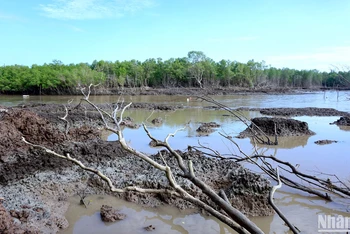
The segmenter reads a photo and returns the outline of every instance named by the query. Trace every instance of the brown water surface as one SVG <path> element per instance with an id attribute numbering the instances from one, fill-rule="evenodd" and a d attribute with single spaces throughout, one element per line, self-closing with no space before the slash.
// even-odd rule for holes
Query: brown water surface
<path id="1" fill-rule="evenodd" d="M 74 197 L 70 199 L 71 204 L 66 216 L 70 224 L 69 228 L 61 231 L 59 234 L 96 234 L 94 233 L 109 234 L 115 233 L 122 234 L 127 234 L 131 233 L 135 234 L 150 233 L 143 228 L 152 224 L 156 229 L 151 233 L 184 234 L 211 234 L 216 233 L 221 234 L 232 233 L 236 233 L 227 226 L 211 216 L 194 213 L 190 210 L 185 210 L 181 211 L 172 207 L 166 206 L 155 209 L 147 208 L 143 208 L 138 205 L 121 200 L 111 196 L 99 196 L 95 195 L 87 198 L 91 202 L 87 208 L 79 204 L 79 197 Z M 292 194 L 284 192 L 278 192 L 275 197 L 275 201 L 289 220 L 305 233 L 317 233 L 317 215 L 320 214 L 349 216 L 349 213 L 336 211 L 328 207 L 325 201 L 314 198 L 305 199 L 305 197 L 296 194 Z M 291 233 L 278 216 L 279 215 L 264 217 L 249 217 L 266 233 L 287 233 Z M 105 204 L 112 206 L 127 215 L 125 219 L 114 223 L 102 223 L 99 211 L 100 207 Z"/>

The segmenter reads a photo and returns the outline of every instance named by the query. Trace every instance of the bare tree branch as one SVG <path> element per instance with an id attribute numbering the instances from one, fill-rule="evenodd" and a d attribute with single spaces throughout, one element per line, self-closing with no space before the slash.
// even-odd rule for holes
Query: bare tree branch
<path id="1" fill-rule="evenodd" d="M 273 197 L 276 190 L 282 187 L 282 183 L 280 179 L 278 168 L 276 168 L 276 171 L 278 184 L 272 187 L 271 191 L 270 189 L 269 202 L 272 207 L 273 207 L 276 212 L 280 217 L 286 224 L 291 230 L 294 234 L 296 234 L 300 233 L 294 225 L 290 223 L 290 222 L 283 214 L 278 207 L 274 204 Z"/>

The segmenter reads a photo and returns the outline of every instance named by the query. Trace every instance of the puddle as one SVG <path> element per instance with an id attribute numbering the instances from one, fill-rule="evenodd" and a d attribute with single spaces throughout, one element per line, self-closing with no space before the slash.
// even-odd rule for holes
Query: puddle
<path id="1" fill-rule="evenodd" d="M 87 209 L 79 203 L 79 197 L 74 197 L 70 199 L 71 204 L 67 212 L 66 217 L 70 224 L 69 228 L 59 232 L 59 234 L 94 234 L 98 233 L 105 234 L 127 234 L 131 233 L 135 234 L 150 233 L 143 228 L 150 225 L 156 227 L 151 233 L 168 234 L 210 234 L 215 233 L 222 234 L 235 233 L 230 228 L 213 217 L 199 214 L 194 214 L 189 210 L 181 211 L 175 208 L 167 206 L 160 207 L 156 209 L 147 208 L 115 198 L 111 196 L 99 196 L 95 195 L 87 197 L 91 202 Z M 350 207 L 343 206 L 335 202 L 329 202 L 316 198 L 308 198 L 300 195 L 282 191 L 275 194 L 275 202 L 289 220 L 305 233 L 313 234 L 317 232 L 317 215 L 338 215 L 349 216 Z M 277 215 L 265 217 L 249 217 L 255 223 L 266 233 L 276 234 L 285 233 L 291 233 Z M 125 219 L 114 223 L 105 223 L 101 221 L 99 210 L 104 203 L 118 209 L 127 215 Z M 338 211 L 341 207 L 344 212 Z"/>
<path id="2" fill-rule="evenodd" d="M 205 216 L 198 214 L 191 214 L 194 212 L 189 210 L 181 211 L 175 208 L 167 206 L 161 207 L 156 209 L 146 208 L 109 196 L 89 196 L 87 200 L 91 200 L 91 204 L 86 208 L 83 206 L 79 205 L 79 197 L 74 197 L 70 199 L 71 204 L 67 212 L 66 217 L 70 224 L 69 228 L 58 233 L 61 234 L 94 234 L 98 233 L 109 234 L 133 234 L 150 233 L 143 228 L 151 225 L 155 227 L 155 231 L 150 232 L 156 234 L 162 234 L 166 233 L 171 234 L 202 233 L 216 233 L 225 234 L 234 233 L 230 228 L 213 217 Z M 104 203 L 118 209 L 127 216 L 125 219 L 112 223 L 105 223 L 101 221 L 99 210 Z"/>

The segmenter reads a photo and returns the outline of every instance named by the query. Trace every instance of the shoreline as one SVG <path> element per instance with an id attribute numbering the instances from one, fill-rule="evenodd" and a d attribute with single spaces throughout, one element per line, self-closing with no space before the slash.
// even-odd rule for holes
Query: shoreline
<path id="1" fill-rule="evenodd" d="M 171 95 L 196 96 L 209 95 L 213 96 L 228 95 L 232 95 L 239 94 L 237 95 L 266 94 L 274 95 L 283 94 L 287 95 L 290 94 L 299 94 L 316 92 L 329 91 L 349 91 L 350 88 L 339 88 L 337 89 L 325 87 L 305 88 L 295 88 L 283 87 L 285 88 L 278 87 L 254 88 L 232 87 L 206 88 L 194 88 L 182 87 L 160 88 L 143 87 L 131 88 L 104 88 L 99 87 L 91 89 L 91 95 L 95 95 L 99 96 L 104 95 L 165 95 L 173 96 Z M 42 92 L 41 96 L 45 96 L 78 95 L 82 95 L 80 89 L 75 92 L 48 93 L 46 94 Z M 31 95 L 36 96 L 40 96 L 39 94 L 33 94 L 26 92 L 12 93 L 0 93 L 0 97 L 2 95 L 16 96 L 17 95 L 29 96 Z"/>

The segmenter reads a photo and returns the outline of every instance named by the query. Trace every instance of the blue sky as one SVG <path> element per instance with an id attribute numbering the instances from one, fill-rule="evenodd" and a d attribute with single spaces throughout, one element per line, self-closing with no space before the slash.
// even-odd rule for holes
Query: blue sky
<path id="1" fill-rule="evenodd" d="M 0 5 L 0 65 L 20 64 L 25 65 L 51 63 L 54 59 L 61 60 L 64 64 L 85 62 L 92 63 L 94 59 L 111 61 L 136 59 L 143 61 L 148 58 L 159 58 L 186 57 L 188 52 L 192 50 L 202 51 L 209 57 L 215 60 L 228 59 L 243 62 L 253 59 L 277 67 L 287 67 L 301 69 L 309 69 L 328 70 L 334 66 L 342 68 L 350 65 L 350 0 L 344 0 L 189 0 L 1 0 Z"/>

